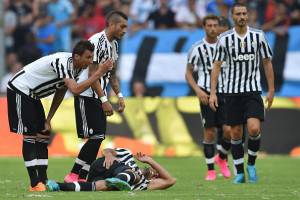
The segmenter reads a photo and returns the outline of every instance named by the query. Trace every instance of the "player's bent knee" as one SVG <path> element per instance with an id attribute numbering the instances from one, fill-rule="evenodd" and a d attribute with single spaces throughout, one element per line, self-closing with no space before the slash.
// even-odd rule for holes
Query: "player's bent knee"
<path id="1" fill-rule="evenodd" d="M 260 132 L 260 127 L 255 125 L 253 125 L 248 128 L 249 134 L 250 135 L 255 136 L 259 134 Z"/>

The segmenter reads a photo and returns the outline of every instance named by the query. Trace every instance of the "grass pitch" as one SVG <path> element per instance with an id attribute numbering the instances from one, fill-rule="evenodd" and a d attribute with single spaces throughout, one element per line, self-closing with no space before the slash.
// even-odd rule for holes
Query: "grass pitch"
<path id="1" fill-rule="evenodd" d="M 128 192 L 55 192 L 31 193 L 27 192 L 29 183 L 27 173 L 22 158 L 0 158 L 0 200 L 13 199 L 37 199 L 70 200 L 107 199 L 111 200 L 118 199 L 138 199 L 165 200 L 169 199 L 176 200 L 200 200 L 204 199 L 211 200 L 218 200 L 216 199 L 229 200 L 239 199 L 248 200 L 273 200 L 277 199 L 296 200 L 300 200 L 300 159 L 280 156 L 272 156 L 257 160 L 257 167 L 260 180 L 257 184 L 247 184 L 236 185 L 232 184 L 232 179 L 226 180 L 219 176 L 215 182 L 208 182 L 204 181 L 204 176 L 206 171 L 206 167 L 203 158 L 194 157 L 184 158 L 155 158 L 177 178 L 177 182 L 175 186 L 164 191 L 150 191 Z M 74 159 L 70 158 L 50 158 L 49 162 L 48 175 L 50 179 L 61 180 L 71 167 Z"/>

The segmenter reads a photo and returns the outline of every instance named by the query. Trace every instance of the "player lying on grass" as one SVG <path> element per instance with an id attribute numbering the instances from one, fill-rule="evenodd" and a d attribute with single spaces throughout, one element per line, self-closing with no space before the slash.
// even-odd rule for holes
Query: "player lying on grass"
<path id="1" fill-rule="evenodd" d="M 176 183 L 176 179 L 170 175 L 168 171 L 164 168 L 152 158 L 141 153 L 137 153 L 135 157 L 128 149 L 120 148 L 115 149 L 103 149 L 103 155 L 105 156 L 99 158 L 92 163 L 89 173 L 87 182 L 59 183 L 52 180 L 48 180 L 47 185 L 48 191 L 100 191 L 123 190 L 153 190 L 166 189 L 172 186 Z M 148 164 L 150 166 L 142 169 L 137 165 L 134 158 L 141 162 Z"/>

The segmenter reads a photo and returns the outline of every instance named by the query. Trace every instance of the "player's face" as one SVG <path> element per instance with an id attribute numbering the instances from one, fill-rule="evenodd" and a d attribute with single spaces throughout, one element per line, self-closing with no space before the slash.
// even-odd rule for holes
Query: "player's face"
<path id="1" fill-rule="evenodd" d="M 114 37 L 117 39 L 122 39 L 122 37 L 126 34 L 127 30 L 127 20 L 126 20 L 122 18 L 121 18 L 119 22 L 114 25 Z"/>
<path id="2" fill-rule="evenodd" d="M 247 25 L 248 17 L 247 9 L 248 8 L 240 6 L 242 7 L 234 7 L 233 13 L 232 16 L 234 22 L 236 26 L 238 26 L 243 27 Z"/>
<path id="3" fill-rule="evenodd" d="M 158 172 L 154 169 L 150 167 L 145 169 L 144 168 L 143 173 L 144 175 L 147 180 L 149 180 L 154 179 L 159 177 L 159 176 Z"/>
<path id="4" fill-rule="evenodd" d="M 76 67 L 82 68 L 86 68 L 91 64 L 93 63 L 93 52 L 89 51 L 90 50 L 85 50 L 85 52 L 81 55 L 77 55 L 76 53 L 75 58 L 75 59 L 78 64 L 78 66 Z"/>
<path id="5" fill-rule="evenodd" d="M 218 32 L 219 25 L 217 20 L 208 19 L 208 21 L 207 19 L 204 27 L 204 28 L 206 35 L 211 38 L 215 38 L 217 37 L 219 33 Z"/>

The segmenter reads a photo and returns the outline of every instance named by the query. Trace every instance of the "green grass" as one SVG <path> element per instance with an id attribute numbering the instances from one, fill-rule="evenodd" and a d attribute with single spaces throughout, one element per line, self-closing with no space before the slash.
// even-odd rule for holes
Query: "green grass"
<path id="1" fill-rule="evenodd" d="M 49 199 L 58 200 L 103 199 L 107 199 L 111 200 L 116 199 L 138 199 L 165 200 L 169 199 L 176 200 L 200 200 L 204 199 L 213 200 L 219 199 L 226 200 L 250 199 L 257 200 L 261 199 L 266 200 L 282 199 L 289 200 L 300 200 L 300 159 L 293 159 L 288 157 L 278 156 L 272 156 L 258 160 L 257 166 L 260 179 L 257 184 L 248 184 L 236 185 L 232 184 L 232 180 L 224 180 L 221 176 L 214 182 L 204 182 L 204 176 L 206 169 L 203 158 L 192 157 L 188 158 L 157 158 L 156 160 L 166 167 L 177 179 L 176 185 L 164 191 L 150 191 L 128 192 L 62 192 L 50 193 L 46 192 L 42 193 L 31 193 L 27 192 L 28 186 L 28 179 L 24 164 L 21 158 L 0 158 L 0 199 Z M 48 175 L 50 179 L 61 180 L 71 167 L 73 159 L 69 158 L 51 158 L 49 161 Z"/>

